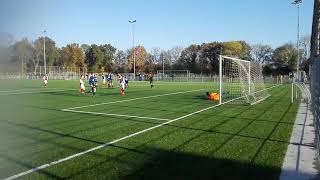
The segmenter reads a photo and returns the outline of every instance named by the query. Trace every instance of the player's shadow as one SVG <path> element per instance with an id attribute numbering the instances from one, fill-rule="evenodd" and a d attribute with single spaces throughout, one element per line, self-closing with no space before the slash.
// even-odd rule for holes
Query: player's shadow
<path id="1" fill-rule="evenodd" d="M 85 95 L 81 95 L 78 91 L 63 91 L 57 92 L 51 91 L 53 92 L 41 92 L 42 94 L 46 94 L 56 96 L 67 96 L 80 97 Z"/>

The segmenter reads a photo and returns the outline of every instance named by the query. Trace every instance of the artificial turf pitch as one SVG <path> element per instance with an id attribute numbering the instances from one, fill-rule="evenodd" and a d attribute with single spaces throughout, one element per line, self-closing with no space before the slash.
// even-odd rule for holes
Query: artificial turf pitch
<path id="1" fill-rule="evenodd" d="M 289 141 L 298 106 L 298 101 L 292 104 L 290 96 L 291 91 L 289 85 L 282 85 L 268 90 L 272 96 L 265 101 L 253 106 L 237 104 L 230 104 L 214 107 L 217 103 L 205 99 L 205 92 L 215 89 L 213 83 L 177 83 L 161 82 L 155 83 L 155 88 L 151 89 L 147 82 L 141 82 L 131 83 L 124 97 L 120 95 L 118 88 L 110 89 L 100 87 L 96 97 L 86 96 L 80 96 L 78 90 L 78 81 L 49 81 L 49 88 L 41 88 L 41 81 L 31 80 L 29 81 L 0 81 L 4 86 L 0 87 L 0 143 L 0 179 L 5 178 L 51 162 L 56 161 L 121 138 L 125 138 L 107 146 L 20 177 L 24 179 L 157 179 L 277 179 L 280 173 L 282 164 Z M 131 137 L 126 136 L 141 132 Z"/>

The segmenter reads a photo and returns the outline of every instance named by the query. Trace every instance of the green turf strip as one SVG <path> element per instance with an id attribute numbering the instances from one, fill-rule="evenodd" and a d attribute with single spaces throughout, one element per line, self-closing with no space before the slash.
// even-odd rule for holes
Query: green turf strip
<path id="1" fill-rule="evenodd" d="M 122 141 L 110 146 L 28 175 L 23 177 L 27 179 L 46 179 L 55 178 L 84 179 L 212 179 L 277 179 L 289 140 L 291 131 L 299 103 L 290 104 L 290 86 L 284 85 L 270 90 L 272 96 L 265 101 L 253 106 L 237 104 L 229 104 L 214 108 Z M 150 89 L 147 82 L 130 83 L 125 96 L 120 96 L 118 88 L 110 89 L 99 87 L 96 98 L 78 95 L 78 81 L 49 81 L 49 86 L 46 90 L 41 87 L 42 81 L 10 81 L 5 87 L 1 87 L 0 91 L 4 91 L 12 89 L 18 92 L 34 92 L 29 94 L 7 95 L 1 96 L 0 109 L 1 113 L 0 120 L 0 139 L 2 144 L 0 148 L 0 179 L 29 169 L 88 149 L 162 123 L 156 120 L 95 115 L 60 111 L 61 109 L 144 97 L 175 92 L 205 89 L 201 91 L 182 94 L 137 100 L 112 104 L 81 108 L 77 110 L 173 119 L 213 105 L 218 103 L 206 100 L 204 93 L 208 91 L 214 91 L 216 85 L 212 83 L 167 83 L 155 82 L 155 89 Z M 67 89 L 64 91 L 57 91 L 53 89 Z"/>

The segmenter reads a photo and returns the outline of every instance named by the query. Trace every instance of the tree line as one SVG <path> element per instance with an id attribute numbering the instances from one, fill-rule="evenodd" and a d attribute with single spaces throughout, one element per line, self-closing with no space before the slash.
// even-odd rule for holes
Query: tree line
<path id="1" fill-rule="evenodd" d="M 44 65 L 43 56 L 44 58 L 44 42 L 45 44 L 45 54 L 47 66 L 56 66 L 70 68 L 86 68 L 88 72 L 118 72 L 129 73 L 133 72 L 133 60 L 135 55 L 136 63 L 136 73 L 147 72 L 145 73 L 154 72 L 163 68 L 166 70 L 188 70 L 193 73 L 214 74 L 218 74 L 219 58 L 220 54 L 247 60 L 260 62 L 264 67 L 264 73 L 268 75 L 273 74 L 287 74 L 296 69 L 296 60 L 299 55 L 301 68 L 308 70 L 308 60 L 310 56 L 310 36 L 304 36 L 299 43 L 299 52 L 294 43 L 286 43 L 274 49 L 270 45 L 264 44 L 253 44 L 251 45 L 244 41 L 213 42 L 198 44 L 192 44 L 185 48 L 180 46 L 176 46 L 168 50 L 166 50 L 156 47 L 148 51 L 141 45 L 136 46 L 135 49 L 120 50 L 110 44 L 104 44 L 100 45 L 92 44 L 81 44 L 72 43 L 60 48 L 56 46 L 55 41 L 48 37 L 40 37 L 32 42 L 26 38 L 15 42 L 8 46 L 1 45 L 1 57 L 0 61 L 1 65 L 8 64 L 19 68 L 22 73 L 37 73 L 37 67 Z"/>

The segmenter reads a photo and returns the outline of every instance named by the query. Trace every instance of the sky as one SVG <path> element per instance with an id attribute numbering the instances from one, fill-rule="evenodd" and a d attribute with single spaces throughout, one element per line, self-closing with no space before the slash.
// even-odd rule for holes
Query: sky
<path id="1" fill-rule="evenodd" d="M 205 42 L 239 40 L 243 40 L 251 44 L 258 43 L 268 44 L 275 48 L 287 42 L 295 42 L 297 37 L 297 7 L 291 4 L 291 0 L 0 0 L 0 32 L 5 32 L 11 34 L 15 41 L 25 37 L 31 40 L 43 35 L 42 31 L 47 30 L 46 35 L 55 41 L 58 47 L 65 46 L 70 43 L 87 44 L 111 44 L 117 48 L 123 50 L 132 47 L 132 27 L 127 20 L 136 20 L 135 27 L 135 35 L 136 45 L 143 45 L 149 50 L 155 47 L 159 47 L 163 49 L 169 49 L 177 45 L 185 47 L 191 44 L 200 44 Z M 300 36 L 311 35 L 313 0 L 304 0 L 300 7 Z"/>

